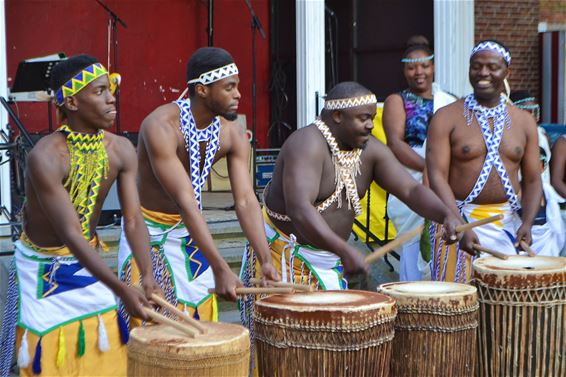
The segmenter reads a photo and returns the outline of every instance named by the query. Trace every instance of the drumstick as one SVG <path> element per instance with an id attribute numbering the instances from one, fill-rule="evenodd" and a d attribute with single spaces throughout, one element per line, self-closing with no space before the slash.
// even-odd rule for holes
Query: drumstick
<path id="1" fill-rule="evenodd" d="M 294 293 L 294 289 L 285 287 L 252 287 L 248 288 L 244 287 L 242 288 L 235 288 L 236 295 L 257 294 L 277 294 L 288 293 L 286 294 Z M 209 289 L 208 292 L 211 293 L 216 293 L 215 289 Z"/>
<path id="2" fill-rule="evenodd" d="M 378 259 L 383 256 L 397 247 L 410 240 L 421 233 L 424 227 L 425 226 L 421 225 L 404 234 L 380 248 L 376 249 L 369 255 L 365 258 L 365 262 L 369 264 L 374 262 Z"/>
<path id="3" fill-rule="evenodd" d="M 530 246 L 526 241 L 522 240 L 520 242 L 520 246 L 526 251 L 529 256 L 529 257 L 533 257 L 537 256 L 537 254 Z"/>
<path id="4" fill-rule="evenodd" d="M 311 291 L 313 290 L 311 286 L 302 284 L 288 283 L 269 280 L 266 280 L 266 283 L 271 286 L 276 287 L 290 288 L 301 291 Z M 261 279 L 254 278 L 250 278 L 250 283 L 253 284 L 261 284 Z"/>
<path id="5" fill-rule="evenodd" d="M 192 326 L 196 328 L 202 334 L 206 334 L 207 330 L 200 322 L 191 317 L 186 313 L 182 311 L 175 306 L 171 304 L 163 298 L 157 294 L 153 293 L 150 298 L 163 308 L 165 308 L 172 312 Z"/>
<path id="6" fill-rule="evenodd" d="M 473 243 L 473 247 L 477 250 L 491 255 L 495 257 L 504 260 L 506 260 L 510 257 L 507 255 L 502 253 L 483 246 L 479 244 L 475 243 Z"/>
<path id="7" fill-rule="evenodd" d="M 180 322 L 173 320 L 162 315 L 147 307 L 143 307 L 143 311 L 155 322 L 161 324 L 169 325 L 181 331 L 185 334 L 192 338 L 198 335 L 198 331 Z"/>
<path id="8" fill-rule="evenodd" d="M 150 298 L 157 304 L 163 308 L 165 308 L 172 312 L 184 320 L 190 325 L 194 327 L 202 334 L 206 334 L 207 330 L 200 322 L 194 319 L 179 309 L 157 294 L 156 293 L 152 293 Z M 138 285 L 134 285 L 133 287 L 137 289 L 141 292 L 145 294 L 145 293 L 142 287 Z"/>
<path id="9" fill-rule="evenodd" d="M 466 231 L 475 227 L 500 220 L 502 220 L 504 216 L 501 214 L 493 216 L 480 220 L 473 222 L 464 224 L 457 226 L 455 230 L 457 234 Z M 443 231 L 442 230 L 437 232 L 434 236 L 434 238 L 438 238 L 442 235 Z"/>

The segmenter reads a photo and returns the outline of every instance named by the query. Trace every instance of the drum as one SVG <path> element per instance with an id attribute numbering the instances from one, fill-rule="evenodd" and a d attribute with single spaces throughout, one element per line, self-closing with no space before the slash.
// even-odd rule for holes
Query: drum
<path id="1" fill-rule="evenodd" d="M 396 300 L 398 313 L 395 322 L 395 336 L 393 343 L 391 366 L 391 375 L 407 377 L 413 376 L 426 377 L 462 377 L 475 376 L 476 348 L 476 333 L 478 325 L 478 308 L 476 288 L 469 285 L 445 282 L 418 281 L 420 282 L 403 282 L 382 284 L 379 288 L 380 292 L 390 296 Z"/>
<path id="2" fill-rule="evenodd" d="M 164 325 L 153 325 L 135 328 L 131 333 L 128 345 L 128 361 L 127 376 L 152 376 L 156 377 L 167 376 L 234 376 L 247 377 L 249 370 L 250 343 L 248 330 L 239 325 L 201 321 L 207 329 L 207 333 L 191 339 L 175 328 Z"/>
<path id="3" fill-rule="evenodd" d="M 506 260 L 502 260 L 491 257 L 477 259 L 473 265 L 473 281 L 478 290 L 478 299 L 480 306 L 480 323 L 478 335 L 479 376 L 531 377 L 538 376 L 566 376 L 566 258 L 513 256 Z"/>
<path id="4" fill-rule="evenodd" d="M 372 292 L 350 290 L 346 291 L 326 291 L 302 293 L 291 295 L 274 295 L 255 302 L 255 335 L 259 374 L 265 377 L 300 376 L 389 376 L 389 365 L 391 353 L 391 343 L 394 333 L 393 323 L 396 311 L 393 299 L 384 295 Z"/>

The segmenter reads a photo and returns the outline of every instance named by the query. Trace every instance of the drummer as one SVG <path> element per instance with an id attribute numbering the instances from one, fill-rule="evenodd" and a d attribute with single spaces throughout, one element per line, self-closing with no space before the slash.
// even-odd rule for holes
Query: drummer
<path id="1" fill-rule="evenodd" d="M 465 98 L 443 108 L 433 116 L 428 132 L 426 162 L 431 187 L 452 210 L 467 221 L 479 220 L 498 214 L 505 214 L 503 220 L 466 231 L 459 244 L 448 249 L 442 240 L 433 244 L 432 277 L 436 280 L 466 282 L 470 279 L 473 243 L 480 243 L 484 246 L 509 254 L 514 254 L 521 240 L 531 245 L 531 227 L 540 204 L 542 192 L 536 122 L 532 115 L 507 103 L 507 98 L 501 94 L 505 90 L 504 81 L 508 75 L 511 56 L 507 48 L 497 41 L 486 40 L 479 43 L 473 48 L 470 59 L 469 79 L 474 91 Z M 519 183 L 519 171 L 523 179 Z"/>
<path id="2" fill-rule="evenodd" d="M 272 181 L 266 188 L 264 214 L 265 230 L 271 250 L 273 263 L 284 281 L 316 285 L 321 289 L 344 289 L 348 286 L 343 274 L 349 275 L 366 272 L 368 267 L 362 254 L 347 242 L 352 228 L 354 218 L 361 210 L 359 201 L 373 181 L 408 204 L 410 208 L 422 216 L 446 225 L 448 237 L 456 240 L 455 228 L 461 222 L 431 190 L 420 184 L 410 176 L 388 148 L 371 135 L 376 108 L 376 96 L 357 82 L 344 82 L 335 86 L 328 94 L 320 117 L 311 124 L 294 132 L 283 145 L 276 163 Z M 250 255 L 246 253 L 243 264 L 250 260 Z M 254 274 L 249 269 L 243 268 L 248 276 Z"/>

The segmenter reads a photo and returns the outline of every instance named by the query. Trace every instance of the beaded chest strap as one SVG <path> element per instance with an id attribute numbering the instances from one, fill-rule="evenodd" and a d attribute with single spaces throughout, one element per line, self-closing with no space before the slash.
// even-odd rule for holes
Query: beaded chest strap
<path id="1" fill-rule="evenodd" d="M 351 151 L 341 151 L 338 147 L 337 142 L 326 124 L 321 119 L 316 119 L 314 123 L 322 134 L 330 148 L 335 171 L 335 181 L 336 187 L 334 193 L 315 208 L 321 213 L 331 206 L 335 201 L 339 209 L 342 205 L 342 191 L 345 190 L 349 209 L 353 208 L 357 217 L 362 212 L 355 178 L 360 172 L 361 161 L 360 157 L 362 150 L 358 148 Z M 280 214 L 273 211 L 266 207 L 267 213 L 272 217 L 280 221 L 287 222 L 291 221 L 289 216 Z"/>
<path id="2" fill-rule="evenodd" d="M 71 129 L 66 125 L 63 125 L 57 129 L 66 136 L 66 140 L 70 155 L 70 171 L 64 187 L 68 189 L 71 201 L 79 217 L 80 222 L 83 234 L 86 239 L 90 239 L 90 219 L 96 204 L 101 182 L 107 175 L 109 165 L 108 158 L 103 142 L 104 138 L 104 131 L 100 130 L 95 134 L 87 134 L 76 132 Z"/>

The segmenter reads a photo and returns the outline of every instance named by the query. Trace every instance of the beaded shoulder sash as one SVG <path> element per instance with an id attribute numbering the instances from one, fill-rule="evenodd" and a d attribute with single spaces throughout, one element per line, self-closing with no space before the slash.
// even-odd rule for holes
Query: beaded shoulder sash
<path id="1" fill-rule="evenodd" d="M 351 151 L 341 151 L 338 147 L 337 142 L 326 124 L 320 119 L 316 119 L 314 123 L 322 134 L 329 146 L 332 155 L 332 159 L 335 169 L 335 181 L 336 187 L 334 193 L 315 208 L 321 213 L 331 206 L 336 201 L 339 209 L 342 205 L 342 191 L 346 190 L 346 197 L 349 209 L 353 207 L 356 216 L 361 215 L 361 207 L 356 185 L 355 176 L 360 174 L 361 161 L 360 156 L 363 150 L 358 148 Z M 291 221 L 289 216 L 277 213 L 271 210 L 266 206 L 267 213 L 272 217 L 280 221 L 287 222 Z"/>

